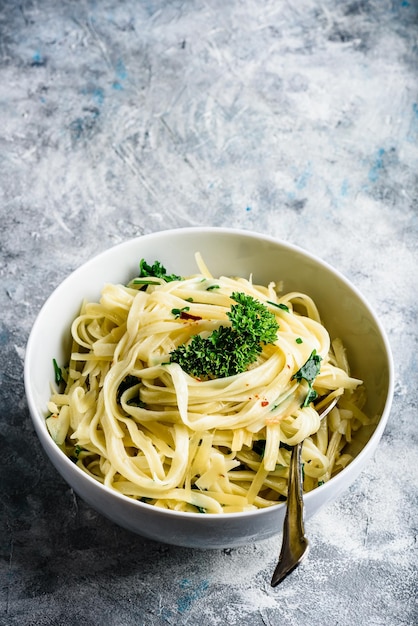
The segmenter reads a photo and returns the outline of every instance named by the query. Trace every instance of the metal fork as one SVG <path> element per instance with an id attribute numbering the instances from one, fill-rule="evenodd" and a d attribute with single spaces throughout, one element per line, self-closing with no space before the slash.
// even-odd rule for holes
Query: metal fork
<path id="1" fill-rule="evenodd" d="M 287 507 L 284 521 L 283 530 L 282 545 L 278 563 L 273 574 L 270 586 L 274 587 L 284 580 L 284 578 L 294 570 L 307 555 L 309 550 L 309 542 L 305 535 L 304 524 L 303 486 L 302 477 L 301 454 L 303 442 L 301 442 L 292 448 L 289 470 L 288 485 Z M 332 410 L 338 401 L 338 397 L 335 397 L 320 414 L 321 421 Z"/>

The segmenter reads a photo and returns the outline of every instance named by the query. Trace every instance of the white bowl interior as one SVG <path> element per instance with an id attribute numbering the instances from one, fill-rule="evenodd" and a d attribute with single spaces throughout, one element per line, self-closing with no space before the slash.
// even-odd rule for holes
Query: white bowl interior
<path id="1" fill-rule="evenodd" d="M 200 252 L 213 275 L 238 275 L 246 277 L 252 275 L 254 282 L 266 284 L 271 281 L 284 281 L 284 291 L 299 290 L 309 294 L 316 301 L 324 322 L 332 337 L 341 337 L 347 349 L 353 375 L 364 380 L 368 393 L 367 413 L 381 415 L 379 423 L 366 446 L 348 467 L 325 485 L 305 496 L 307 517 L 338 495 L 352 483 L 374 451 L 382 434 L 389 414 L 393 390 L 393 366 L 389 345 L 379 321 L 362 296 L 341 274 L 313 256 L 293 246 L 259 234 L 229 229 L 205 228 L 187 228 L 160 232 L 130 240 L 97 256 L 71 274 L 48 298 L 36 320 L 28 341 L 25 362 L 25 384 L 28 404 L 36 431 L 47 454 L 60 473 L 79 495 L 99 511 L 120 525 L 153 539 L 180 545 L 207 548 L 231 547 L 267 538 L 280 531 L 284 512 L 283 504 L 250 513 L 220 515 L 184 514 L 162 510 L 124 497 L 103 486 L 83 473 L 59 450 L 50 437 L 45 424 L 46 407 L 50 393 L 50 383 L 53 379 L 52 358 L 61 363 L 67 362 L 70 342 L 69 329 L 83 299 L 97 300 L 105 283 L 126 283 L 136 275 L 141 257 L 149 262 L 161 261 L 169 273 L 187 275 L 197 271 L 194 254 Z"/>

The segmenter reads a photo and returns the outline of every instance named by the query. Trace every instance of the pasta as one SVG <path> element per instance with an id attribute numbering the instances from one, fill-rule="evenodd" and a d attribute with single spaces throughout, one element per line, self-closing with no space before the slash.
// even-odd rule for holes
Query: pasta
<path id="1" fill-rule="evenodd" d="M 321 322 L 317 306 L 309 296 L 300 292 L 283 293 L 274 282 L 266 286 L 253 284 L 251 277 L 213 277 L 200 255 L 196 254 L 198 272 L 192 276 L 167 280 L 165 276 L 133 281 L 127 285 L 106 284 L 99 302 L 84 302 L 71 328 L 73 343 L 68 367 L 59 370 L 66 382 L 52 390 L 46 422 L 52 437 L 83 471 L 105 485 L 125 495 L 162 508 L 191 512 L 232 513 L 267 507 L 286 499 L 291 446 L 303 441 L 304 491 L 311 491 L 340 471 L 351 459 L 345 448 L 371 420 L 364 414 L 365 392 L 361 381 L 351 376 L 344 348 L 340 339 L 332 340 Z M 263 305 L 272 315 L 278 326 L 274 341 L 262 344 L 254 360 L 245 371 L 222 377 L 199 377 L 189 373 L 171 356 L 178 347 L 188 345 L 196 335 L 207 339 L 216 329 L 231 327 L 230 314 L 233 293 L 245 294 Z M 312 383 L 298 374 L 314 354 L 320 367 Z M 321 422 L 319 412 L 335 395 L 339 398 L 337 406 Z"/>

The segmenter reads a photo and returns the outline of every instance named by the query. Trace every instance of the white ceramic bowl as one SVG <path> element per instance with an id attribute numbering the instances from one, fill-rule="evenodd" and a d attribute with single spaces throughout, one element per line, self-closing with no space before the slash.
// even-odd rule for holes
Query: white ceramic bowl
<path id="1" fill-rule="evenodd" d="M 376 429 L 358 456 L 339 474 L 324 485 L 305 496 L 306 517 L 312 515 L 347 489 L 363 469 L 377 447 L 388 419 L 393 391 L 393 365 L 387 338 L 377 318 L 363 297 L 344 277 L 321 260 L 298 248 L 266 236 L 246 231 L 202 227 L 159 232 L 133 239 L 109 249 L 78 268 L 54 291 L 44 305 L 35 322 L 28 341 L 25 362 L 25 386 L 29 408 L 37 434 L 50 460 L 75 492 L 95 509 L 121 526 L 154 540 L 184 546 L 204 548 L 233 547 L 268 538 L 281 531 L 285 509 L 283 504 L 256 511 L 221 515 L 177 512 L 159 509 L 118 494 L 88 476 L 63 454 L 50 437 L 45 424 L 46 407 L 50 392 L 52 358 L 64 363 L 69 354 L 69 329 L 83 299 L 97 300 L 104 284 L 110 282 L 128 282 L 137 272 L 140 259 L 144 258 L 149 262 L 160 260 L 169 272 L 185 275 L 196 272 L 194 253 L 199 250 L 213 275 L 253 275 L 254 282 L 265 284 L 272 280 L 284 280 L 285 291 L 300 290 L 312 296 L 318 305 L 325 325 L 333 336 L 341 337 L 347 349 L 353 373 L 364 380 L 368 394 L 367 412 L 382 415 Z"/>

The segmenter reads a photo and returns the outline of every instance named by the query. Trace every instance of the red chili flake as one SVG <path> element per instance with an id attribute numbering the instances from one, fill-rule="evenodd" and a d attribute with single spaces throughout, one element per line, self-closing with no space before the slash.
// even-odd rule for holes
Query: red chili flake
<path id="1" fill-rule="evenodd" d="M 265 400 L 261 402 L 261 406 L 264 407 L 268 405 L 269 403 L 269 402 Z"/>
<path id="2" fill-rule="evenodd" d="M 202 318 L 202 317 L 191 314 L 184 311 L 183 310 L 180 314 L 180 318 L 182 319 L 195 320 L 201 320 Z"/>

